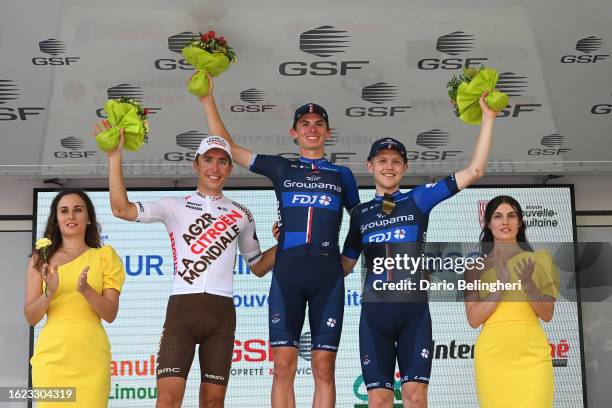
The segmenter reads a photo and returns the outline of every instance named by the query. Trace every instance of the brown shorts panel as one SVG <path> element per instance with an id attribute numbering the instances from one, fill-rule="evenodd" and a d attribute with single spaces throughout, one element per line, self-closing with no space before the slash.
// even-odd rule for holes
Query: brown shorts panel
<path id="1" fill-rule="evenodd" d="M 232 298 L 205 293 L 173 295 L 169 299 L 166 316 L 158 353 L 157 378 L 176 377 L 187 378 L 195 352 L 195 348 L 199 343 L 199 354 L 201 377 L 201 381 L 223 385 L 227 385 L 229 378 L 233 350 L 236 319 L 235 309 Z"/>

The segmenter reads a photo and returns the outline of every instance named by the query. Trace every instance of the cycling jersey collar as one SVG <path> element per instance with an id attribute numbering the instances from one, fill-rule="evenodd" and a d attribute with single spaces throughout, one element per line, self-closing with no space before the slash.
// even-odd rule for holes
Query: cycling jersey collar
<path id="1" fill-rule="evenodd" d="M 401 195 L 402 194 L 399 189 L 398 190 L 392 193 L 391 192 L 391 196 L 395 199 L 399 198 Z M 376 194 L 375 195 L 375 200 L 380 201 L 384 198 L 383 196 Z"/>
<path id="2" fill-rule="evenodd" d="M 311 159 L 301 156 L 299 158 L 300 161 L 311 164 L 318 164 L 323 162 L 327 162 L 327 161 L 324 157 L 315 159 Z"/>
<path id="3" fill-rule="evenodd" d="M 199 197 L 205 200 L 217 201 L 223 198 L 223 194 L 217 196 L 213 196 L 209 195 L 203 193 L 198 190 L 196 190 L 195 194 Z"/>

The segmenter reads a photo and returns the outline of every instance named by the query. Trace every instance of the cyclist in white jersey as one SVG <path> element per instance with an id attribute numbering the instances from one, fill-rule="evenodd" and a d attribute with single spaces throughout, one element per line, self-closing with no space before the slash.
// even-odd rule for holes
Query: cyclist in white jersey
<path id="1" fill-rule="evenodd" d="M 109 165 L 109 186 L 111 206 L 114 216 L 126 220 L 146 223 L 163 222 L 169 234 L 174 264 L 174 277 L 172 293 L 169 300 L 157 358 L 157 382 L 158 394 L 156 407 L 180 407 L 183 398 L 188 375 L 198 343 L 201 378 L 199 402 L 201 407 L 222 407 L 224 401 L 232 358 L 235 327 L 235 310 L 233 302 L 233 275 L 237 247 L 255 275 L 263 276 L 273 267 L 276 247 L 272 247 L 262 254 L 257 239 L 253 217 L 247 208 L 223 196 L 223 186 L 232 169 L 232 158 L 229 144 L 222 137 L 212 136 L 203 138 L 192 166 L 198 177 L 198 188 L 194 193 L 182 198 L 165 198 L 152 202 L 132 202 L 128 200 L 121 168 L 124 137 L 121 131 L 120 142 L 116 149 L 108 153 Z M 96 134 L 110 127 L 108 120 L 96 124 Z"/>

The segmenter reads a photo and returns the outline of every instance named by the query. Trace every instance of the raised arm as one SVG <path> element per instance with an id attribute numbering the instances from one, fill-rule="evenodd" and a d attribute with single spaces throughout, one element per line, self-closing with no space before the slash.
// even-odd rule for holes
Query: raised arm
<path id="1" fill-rule="evenodd" d="M 490 148 L 492 141 L 493 124 L 496 116 L 496 112 L 489 108 L 485 100 L 487 93 L 484 93 L 480 98 L 479 103 L 483 112 L 480 132 L 471 156 L 470 161 L 467 167 L 455 173 L 458 189 L 463 189 L 474 183 L 483 176 L 486 170 Z"/>
<path id="2" fill-rule="evenodd" d="M 122 172 L 122 155 L 125 139 L 123 129 L 120 129 L 120 140 L 118 145 L 114 150 L 107 152 L 109 164 L 109 184 L 110 202 L 113 215 L 118 218 L 129 221 L 135 220 L 137 216 L 137 209 L 135 204 L 129 201 Z M 95 124 L 94 136 L 111 127 L 107 119 Z"/>
<path id="3" fill-rule="evenodd" d="M 199 98 L 200 101 L 205 111 L 209 129 L 209 134 L 220 136 L 227 140 L 231 147 L 233 159 L 236 163 L 243 167 L 248 169 L 251 163 L 253 155 L 253 152 L 235 143 L 233 139 L 227 130 L 220 116 L 214 99 L 213 92 L 214 84 L 211 76 L 208 74 L 209 86 L 209 91 L 208 95 Z"/>

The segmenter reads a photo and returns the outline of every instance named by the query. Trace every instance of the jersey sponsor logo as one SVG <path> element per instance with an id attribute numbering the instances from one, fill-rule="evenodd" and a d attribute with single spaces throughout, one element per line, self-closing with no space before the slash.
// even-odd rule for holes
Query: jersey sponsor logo
<path id="1" fill-rule="evenodd" d="M 225 377 L 223 376 L 215 375 L 206 373 L 205 372 L 204 377 L 211 379 L 213 379 L 223 381 L 225 380 Z"/>
<path id="2" fill-rule="evenodd" d="M 398 223 L 403 222 L 409 222 L 414 221 L 414 215 L 410 214 L 409 215 L 405 215 L 394 217 L 387 219 L 383 219 L 374 221 L 360 226 L 361 234 L 368 230 L 379 227 L 384 227 Z M 380 242 L 379 240 L 374 242 Z M 368 241 L 371 242 L 373 241 Z"/>
<path id="3" fill-rule="evenodd" d="M 250 224 L 254 222 L 254 219 L 250 210 L 238 202 L 232 201 L 232 205 L 233 204 L 245 213 Z"/>
<path id="4" fill-rule="evenodd" d="M 425 359 L 428 359 L 430 354 L 429 350 L 425 348 L 424 347 L 421 351 L 421 357 Z"/>
<path id="5" fill-rule="evenodd" d="M 332 328 L 335 327 L 336 323 L 337 323 L 335 319 L 331 317 L 329 318 L 328 318 L 326 322 L 327 326 Z"/>
<path id="6" fill-rule="evenodd" d="M 157 370 L 157 374 L 159 375 L 168 374 L 170 373 L 177 374 L 181 372 L 180 368 L 171 368 L 167 367 L 169 368 L 162 368 Z"/>
<path id="7" fill-rule="evenodd" d="M 236 240 L 240 231 L 236 222 L 244 217 L 240 212 L 233 210 L 231 212 L 216 217 L 207 213 L 203 214 L 193 223 L 187 228 L 187 232 L 182 237 L 185 243 L 190 246 L 191 253 L 200 257 L 196 260 L 183 258 L 182 263 L 184 270 L 177 272 L 185 281 L 191 285 L 216 259 L 220 257 L 231 243 Z"/>
<path id="8" fill-rule="evenodd" d="M 280 315 L 279 313 L 275 313 L 272 315 L 271 322 L 274 324 L 278 324 L 280 321 L 281 320 Z"/>
<path id="9" fill-rule="evenodd" d="M 191 209 L 201 211 L 203 210 L 202 205 L 201 203 L 197 203 L 191 202 L 187 201 L 189 202 L 186 202 L 185 207 Z"/>
<path id="10" fill-rule="evenodd" d="M 339 210 L 340 208 L 341 201 L 339 197 L 335 195 L 304 192 L 286 192 L 281 195 L 285 207 L 308 207 L 323 208 L 333 210 Z"/>
<path id="11" fill-rule="evenodd" d="M 302 182 L 289 180 L 285 180 L 282 185 L 286 188 L 296 188 L 315 189 L 319 189 L 332 190 L 341 193 L 342 191 L 342 187 L 335 184 L 319 182 L 320 183 L 314 182 Z"/>
<path id="12" fill-rule="evenodd" d="M 365 355 L 362 360 L 362 364 L 365 366 L 369 365 L 371 361 L 369 357 L 369 355 Z"/>
<path id="13" fill-rule="evenodd" d="M 364 243 L 379 243 L 386 242 L 384 243 L 407 242 L 415 242 L 417 237 L 417 226 L 412 225 L 400 228 L 393 228 L 365 235 L 362 241 Z"/>
<path id="14" fill-rule="evenodd" d="M 143 214 L 144 214 L 145 210 L 143 204 L 140 202 L 136 202 L 136 203 L 138 207 L 139 212 Z"/>

